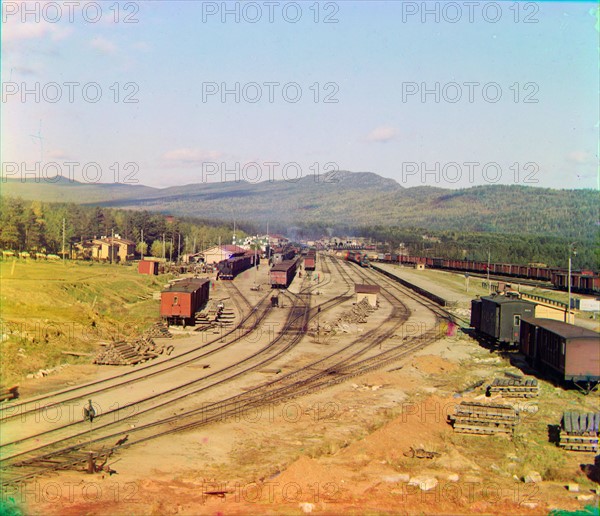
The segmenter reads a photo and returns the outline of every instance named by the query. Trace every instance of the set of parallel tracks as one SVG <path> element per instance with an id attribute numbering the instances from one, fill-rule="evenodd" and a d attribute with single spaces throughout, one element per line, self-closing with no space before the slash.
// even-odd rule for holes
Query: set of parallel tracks
<path id="1" fill-rule="evenodd" d="M 392 306 L 391 321 L 385 329 L 381 327 L 362 335 L 359 342 L 352 343 L 326 357 L 269 382 L 237 395 L 133 428 L 122 430 L 70 445 L 73 440 L 91 435 L 91 430 L 5 458 L 0 459 L 0 483 L 4 485 L 24 482 L 49 470 L 69 469 L 77 466 L 88 460 L 84 448 L 95 447 L 98 458 L 112 454 L 117 448 L 124 448 L 166 435 L 203 426 L 239 414 L 240 410 L 246 410 L 268 403 L 278 402 L 330 386 L 412 354 L 438 338 L 436 332 L 430 331 L 416 338 L 405 339 L 401 344 L 371 356 L 366 356 L 396 333 L 410 316 L 410 312 L 398 296 L 391 292 L 392 288 L 425 304 L 421 298 L 390 281 L 383 294 Z M 272 343 L 245 360 L 218 372 L 222 373 L 228 369 L 238 367 L 245 362 L 266 354 L 259 362 L 195 391 L 185 394 L 186 397 L 224 383 L 281 358 L 303 338 L 309 321 L 317 315 L 349 299 L 349 292 L 353 284 L 349 274 L 335 258 L 332 262 L 348 287 L 346 292 L 312 308 L 304 299 L 310 290 L 322 285 L 314 285 L 308 288 L 302 287 L 299 295 L 288 293 L 293 302 L 283 331 Z M 438 316 L 447 317 L 451 314 L 438 307 Z M 368 281 L 373 281 L 362 270 L 354 270 Z M 122 440 L 127 435 L 129 440 L 117 446 L 109 443 Z M 330 269 L 324 259 L 320 261 L 324 269 Z M 304 276 L 303 286 L 310 277 Z M 238 291 L 241 299 L 250 304 Z M 100 428 L 113 426 L 111 422 Z M 14 470 L 20 470 L 20 474 L 14 475 Z M 265 301 L 266 295 L 259 304 Z"/>

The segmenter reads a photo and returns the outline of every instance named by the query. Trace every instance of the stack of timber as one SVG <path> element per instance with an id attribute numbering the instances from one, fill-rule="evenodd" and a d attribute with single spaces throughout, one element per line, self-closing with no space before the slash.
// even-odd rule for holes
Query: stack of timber
<path id="1" fill-rule="evenodd" d="M 539 390 L 538 381 L 535 379 L 504 379 L 496 378 L 491 385 L 488 386 L 488 395 L 500 394 L 504 398 L 529 398 L 539 396 Z"/>
<path id="2" fill-rule="evenodd" d="M 0 402 L 9 400 L 16 399 L 19 397 L 18 389 L 19 385 L 16 385 L 8 388 L 4 387 L 0 387 Z"/>
<path id="3" fill-rule="evenodd" d="M 600 412 L 593 413 L 565 412 L 562 418 L 559 442 L 559 446 L 568 450 L 589 451 L 598 452 L 598 435 L 600 420 Z"/>
<path id="4" fill-rule="evenodd" d="M 103 346 L 105 348 L 99 352 L 94 360 L 94 363 L 100 365 L 132 365 L 143 361 L 144 359 L 136 350 L 133 345 L 123 341 L 119 342 L 114 342 Z"/>
<path id="5" fill-rule="evenodd" d="M 464 401 L 455 407 L 455 414 L 448 416 L 453 425 L 454 431 L 460 433 L 483 434 L 489 435 L 503 433 L 508 434 L 512 434 L 515 426 L 519 421 L 519 416 L 517 411 L 512 405 L 475 402 L 468 402 Z"/>
<path id="6" fill-rule="evenodd" d="M 206 308 L 200 312 L 196 313 L 195 319 L 196 331 L 204 331 L 212 329 L 227 327 L 231 326 L 235 318 L 235 314 L 232 309 L 225 307 L 223 303 L 216 304 L 212 299 L 207 304 Z"/>
<path id="7" fill-rule="evenodd" d="M 156 338 L 173 338 L 173 335 L 169 332 L 168 327 L 164 322 L 158 322 L 152 326 L 144 332 L 144 336 L 151 339 Z"/>
<path id="8" fill-rule="evenodd" d="M 100 365 L 132 365 L 155 358 L 164 353 L 170 355 L 174 348 L 174 346 L 157 345 L 154 340 L 146 335 L 131 342 L 121 341 L 103 345 L 103 349 L 95 356 L 94 363 Z"/>

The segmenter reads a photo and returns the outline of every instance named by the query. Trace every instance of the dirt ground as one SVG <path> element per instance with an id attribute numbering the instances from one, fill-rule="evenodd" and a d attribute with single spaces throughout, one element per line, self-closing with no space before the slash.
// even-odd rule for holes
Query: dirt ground
<path id="1" fill-rule="evenodd" d="M 412 357 L 313 394 L 264 407 L 193 431 L 179 433 L 121 451 L 112 466 L 116 474 L 92 475 L 73 471 L 42 478 L 4 494 L 3 500 L 10 505 L 11 498 L 30 515 L 123 515 L 310 514 L 546 514 L 553 509 L 578 509 L 598 503 L 593 453 L 567 452 L 548 442 L 548 425 L 559 423 L 563 409 L 598 410 L 598 393 L 584 396 L 541 380 L 541 397 L 526 403 L 538 411 L 525 414 L 513 438 L 456 434 L 447 420 L 457 402 L 484 398 L 485 385 L 473 388 L 478 381 L 522 372 L 511 364 L 512 357 L 491 353 L 465 334 L 460 332 L 435 342 Z M 324 345 L 307 336 L 290 357 L 296 364 L 357 335 L 342 335 Z M 420 448 L 440 455 L 432 459 L 411 458 L 410 448 Z M 323 296 L 345 290 L 339 282 L 324 283 Z M 543 480 L 538 483 L 524 483 L 523 478 L 531 471 L 539 472 Z M 254 278 L 240 279 L 239 288 L 248 288 Z M 567 491 L 567 484 L 577 484 L 578 491 Z"/>

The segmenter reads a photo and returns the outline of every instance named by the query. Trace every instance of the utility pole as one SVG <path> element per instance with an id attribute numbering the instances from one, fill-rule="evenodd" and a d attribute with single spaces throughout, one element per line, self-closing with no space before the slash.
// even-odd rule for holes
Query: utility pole
<path id="1" fill-rule="evenodd" d="M 110 256 L 111 262 L 109 263 L 113 264 L 114 246 L 114 226 L 111 230 L 111 237 Z"/>
<path id="2" fill-rule="evenodd" d="M 566 316 L 566 322 L 571 324 L 571 299 L 572 279 L 571 274 L 572 276 L 572 255 L 576 255 L 576 249 L 575 247 L 576 243 L 574 242 L 569 245 L 568 270 L 568 306 Z"/>
<path id="3" fill-rule="evenodd" d="M 163 261 L 166 257 L 166 253 L 165 240 L 165 235 L 163 232 L 163 242 L 162 251 L 162 255 Z"/>
<path id="4" fill-rule="evenodd" d="M 63 218 L 62 231 L 62 256 L 63 262 L 64 264 L 65 256 L 65 218 Z"/>
<path id="5" fill-rule="evenodd" d="M 177 257 L 179 263 L 180 261 L 181 243 L 181 235 L 182 234 L 178 233 L 178 248 Z"/>
<path id="6" fill-rule="evenodd" d="M 488 255 L 487 272 L 487 276 L 488 292 L 488 296 L 491 292 L 490 277 L 490 261 L 491 255 L 490 250 L 488 250 Z"/>
<path id="7" fill-rule="evenodd" d="M 140 245 L 141 251 L 141 258 L 143 261 L 144 257 L 144 243 L 143 228 L 141 231 L 141 247 Z"/>

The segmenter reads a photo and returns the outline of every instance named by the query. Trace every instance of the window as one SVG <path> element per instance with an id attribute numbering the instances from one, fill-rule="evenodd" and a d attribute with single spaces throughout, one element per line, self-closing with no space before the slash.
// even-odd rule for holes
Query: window
<path id="1" fill-rule="evenodd" d="M 515 327 L 519 327 L 520 325 L 521 320 L 521 316 L 519 315 L 514 315 L 513 318 L 513 324 Z"/>
<path id="2" fill-rule="evenodd" d="M 177 305 L 178 303 L 178 296 L 174 296 L 173 305 Z"/>

